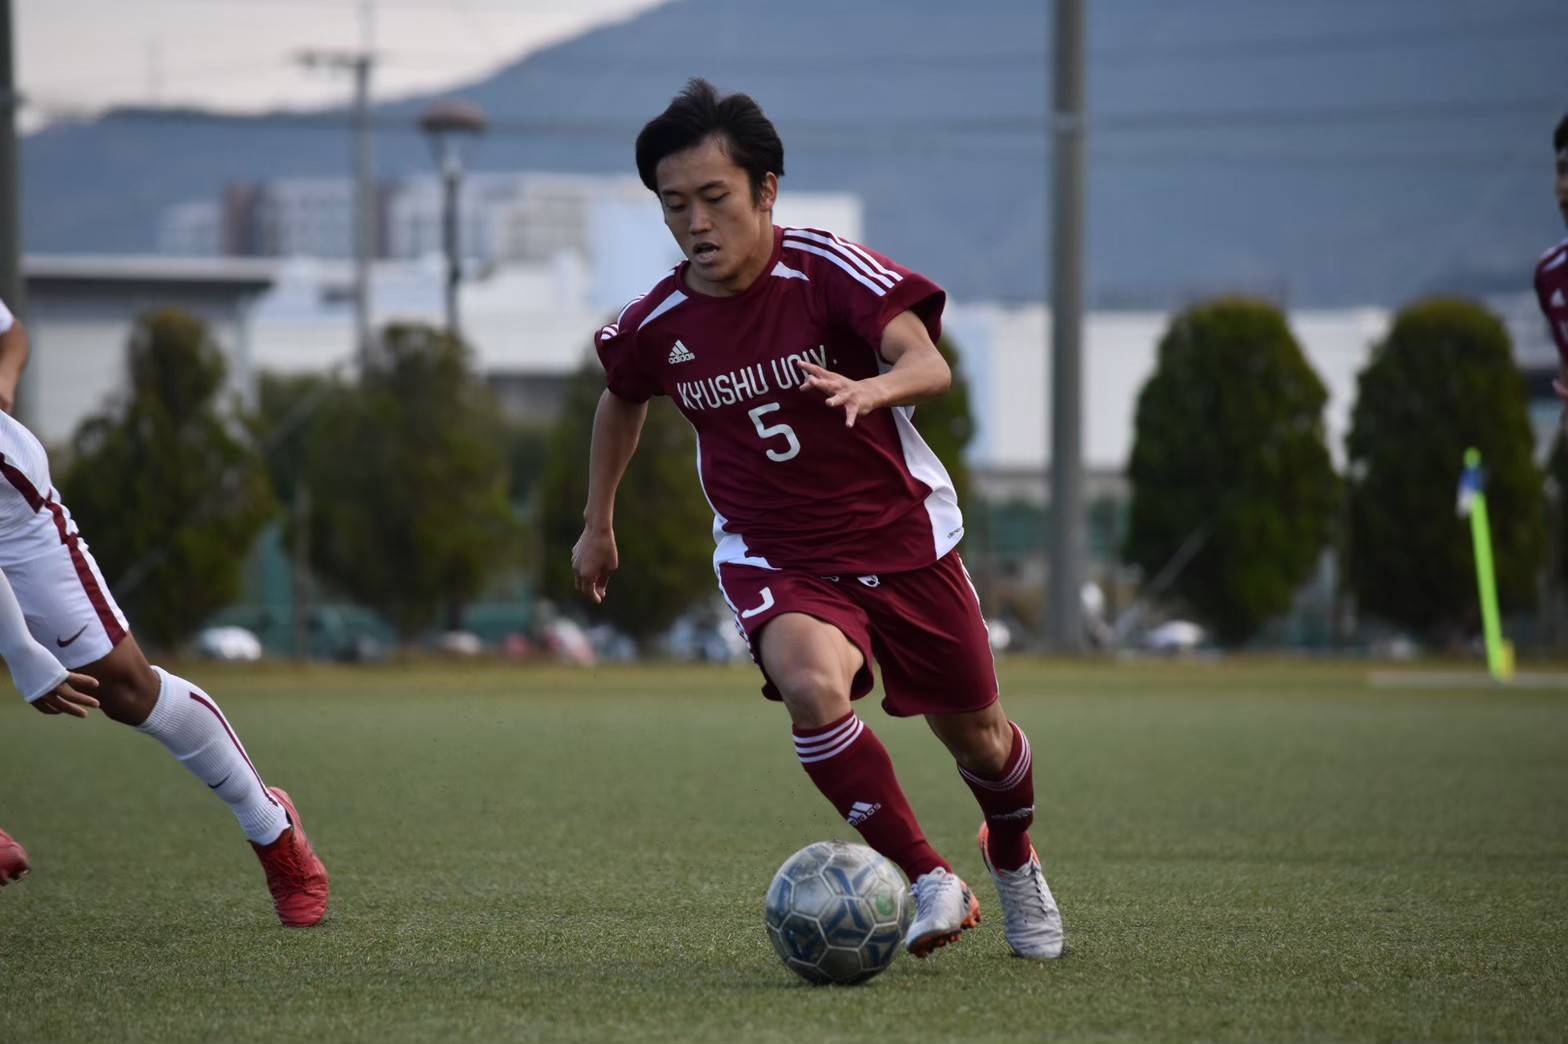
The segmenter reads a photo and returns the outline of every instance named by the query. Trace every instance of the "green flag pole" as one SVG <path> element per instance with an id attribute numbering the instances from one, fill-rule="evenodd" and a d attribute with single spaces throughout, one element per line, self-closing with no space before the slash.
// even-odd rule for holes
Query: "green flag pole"
<path id="1" fill-rule="evenodd" d="M 1502 635 L 1497 596 L 1489 520 L 1481 472 L 1481 456 L 1476 448 L 1468 448 L 1464 456 L 1465 469 L 1460 488 L 1461 508 L 1470 518 L 1488 668 L 1493 678 L 1504 683 L 1512 679 L 1514 671 L 1513 647 Z"/>

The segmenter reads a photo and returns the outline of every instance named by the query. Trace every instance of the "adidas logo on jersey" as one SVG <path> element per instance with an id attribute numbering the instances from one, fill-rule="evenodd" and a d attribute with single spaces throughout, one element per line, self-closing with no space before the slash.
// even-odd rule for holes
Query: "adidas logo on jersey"
<path id="1" fill-rule="evenodd" d="M 1559 287 L 1550 298 L 1549 305 L 1552 307 L 1563 307 L 1568 303 L 1565 299 L 1564 291 Z"/>
<path id="2" fill-rule="evenodd" d="M 857 827 L 864 823 L 882 807 L 880 803 L 857 802 L 852 803 L 851 810 L 847 818 L 848 824 L 853 827 Z"/>
<path id="3" fill-rule="evenodd" d="M 695 355 L 679 340 L 676 341 L 668 357 L 668 364 L 675 364 L 687 362 L 695 360 Z"/>

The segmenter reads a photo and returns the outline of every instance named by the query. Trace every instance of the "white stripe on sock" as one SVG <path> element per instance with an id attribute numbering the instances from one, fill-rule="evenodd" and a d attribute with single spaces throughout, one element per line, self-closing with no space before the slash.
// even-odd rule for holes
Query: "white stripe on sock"
<path id="1" fill-rule="evenodd" d="M 1018 735 L 1022 743 L 1021 755 L 1016 765 L 1006 776 L 998 780 L 986 779 L 960 766 L 959 771 L 964 778 L 975 785 L 988 790 L 999 792 L 1011 789 L 1019 784 L 1032 768 L 1032 754 L 1027 736 L 1019 728 Z"/>
<path id="2" fill-rule="evenodd" d="M 810 753 L 834 744 L 862 723 L 857 716 L 852 716 L 827 732 L 810 736 L 795 736 L 794 740 L 797 752 Z"/>
<path id="3" fill-rule="evenodd" d="M 802 764 L 811 764 L 827 760 L 841 753 L 855 743 L 864 730 L 864 724 L 857 718 L 851 719 L 852 729 L 837 740 L 831 747 L 824 749 L 820 746 L 807 750 L 797 747 L 797 754 Z"/>

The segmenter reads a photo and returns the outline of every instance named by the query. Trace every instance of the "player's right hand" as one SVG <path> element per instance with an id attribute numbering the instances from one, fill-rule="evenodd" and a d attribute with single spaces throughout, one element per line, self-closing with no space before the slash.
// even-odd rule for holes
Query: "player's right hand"
<path id="1" fill-rule="evenodd" d="M 586 528 L 572 550 L 572 566 L 578 590 L 597 604 L 602 604 L 610 575 L 618 569 L 618 554 L 613 530 Z"/>
<path id="2" fill-rule="evenodd" d="M 100 707 L 99 701 L 87 693 L 97 688 L 98 682 L 94 677 L 69 671 L 66 679 L 52 691 L 32 702 L 33 706 L 42 713 L 51 715 L 62 714 L 84 718 L 88 716 L 88 710 Z"/>

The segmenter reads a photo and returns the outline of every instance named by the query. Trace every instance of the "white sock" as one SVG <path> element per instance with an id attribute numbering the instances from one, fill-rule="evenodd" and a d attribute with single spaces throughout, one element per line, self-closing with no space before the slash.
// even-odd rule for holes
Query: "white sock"
<path id="1" fill-rule="evenodd" d="M 195 685 L 154 666 L 161 681 L 159 697 L 147 720 L 135 728 L 159 740 L 179 761 L 229 805 L 248 838 L 259 845 L 272 842 L 290 825 L 285 809 L 267 789 L 240 742 L 216 703 Z"/>

